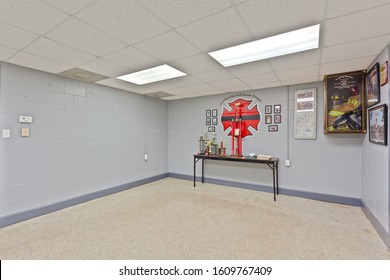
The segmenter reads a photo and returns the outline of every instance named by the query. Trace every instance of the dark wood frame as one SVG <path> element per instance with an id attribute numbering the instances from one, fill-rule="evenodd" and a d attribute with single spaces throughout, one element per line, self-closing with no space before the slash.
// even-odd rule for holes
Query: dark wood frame
<path id="1" fill-rule="evenodd" d="M 365 75 L 365 71 L 355 71 L 324 76 L 324 133 L 366 133 L 366 120 Z"/>
<path id="2" fill-rule="evenodd" d="M 388 127 L 387 116 L 387 104 L 383 104 L 369 109 L 368 111 L 369 135 L 369 141 L 372 143 L 383 145 L 387 145 L 387 131 Z M 373 116 L 376 111 L 382 111 L 383 125 L 379 127 L 375 125 L 378 123 L 377 122 L 377 118 L 375 118 L 375 122 Z M 384 138 L 383 141 L 378 141 L 374 136 L 378 133 L 383 133 Z M 379 131 L 382 130 L 384 131 Z"/>
<path id="3" fill-rule="evenodd" d="M 366 94 L 366 106 L 367 108 L 379 103 L 380 101 L 380 86 L 379 67 L 379 63 L 375 63 L 375 64 L 368 72 L 366 76 L 365 82 Z"/>
<path id="4" fill-rule="evenodd" d="M 265 114 L 272 114 L 272 105 L 266 105 L 265 108 Z"/>

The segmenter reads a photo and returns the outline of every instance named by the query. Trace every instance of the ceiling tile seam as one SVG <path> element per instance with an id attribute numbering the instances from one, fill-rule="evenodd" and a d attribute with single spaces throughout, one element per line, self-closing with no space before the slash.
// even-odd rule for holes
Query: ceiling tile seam
<path id="1" fill-rule="evenodd" d="M 41 0 L 39 1 L 51 7 L 52 8 L 69 15 L 69 16 L 76 15 L 84 11 L 85 10 L 90 8 L 98 3 L 99 2 L 94 0 L 82 8 L 77 11 L 76 13 L 72 14 L 69 13 L 63 10 L 62 10 L 55 6 L 50 3 L 49 3 L 45 1 Z"/>
<path id="2" fill-rule="evenodd" d="M 248 32 L 252 37 L 252 40 L 256 40 L 257 39 L 251 31 L 239 10 L 237 6 L 238 5 L 234 5 L 234 7 L 233 8 L 236 14 L 243 25 Z M 245 43 L 247 42 L 242 42 Z M 232 0 L 231 1 L 232 3 Z"/>
<path id="3" fill-rule="evenodd" d="M 357 58 L 347 59 L 343 60 L 339 60 L 331 62 L 324 63 L 320 62 L 319 66 L 327 65 L 331 64 L 340 63 L 351 61 L 361 60 L 362 59 L 369 58 L 374 56 L 376 55 L 368 55 L 366 56 L 361 56 Z"/>
<path id="4" fill-rule="evenodd" d="M 374 39 L 382 37 L 390 36 L 390 31 L 389 33 L 376 36 L 364 38 L 364 39 L 350 41 L 344 42 L 337 44 L 327 45 L 322 46 L 323 49 L 331 47 L 335 47 L 344 45 L 349 44 L 351 44 L 363 41 Z M 390 40 L 389 41 L 390 43 Z"/>
<path id="5" fill-rule="evenodd" d="M 322 20 L 320 24 L 320 32 L 319 47 L 320 51 L 319 64 L 317 76 L 318 76 L 319 79 L 321 76 L 321 64 L 323 56 L 323 50 L 324 48 L 326 31 L 327 21 L 329 10 L 329 1 L 331 0 L 326 0 L 324 4 L 324 9 L 323 16 Z"/>
<path id="6" fill-rule="evenodd" d="M 199 21 L 201 21 L 210 17 L 214 17 L 215 15 L 226 11 L 230 9 L 234 6 L 236 6 L 236 4 L 232 3 L 232 1 L 230 0 L 231 5 L 223 9 L 217 11 L 213 13 L 199 18 L 178 26 L 174 27 L 167 23 L 163 20 L 157 15 L 153 12 L 151 11 L 145 6 L 141 3 L 139 2 L 143 0 L 136 0 L 136 2 L 144 7 L 149 12 L 154 16 L 160 20 L 173 29 L 177 29 L 190 25 Z M 193 0 L 195 1 L 197 0 Z"/>
<path id="7" fill-rule="evenodd" d="M 385 3 L 383 4 L 371 7 L 366 7 L 361 10 L 356 11 L 333 17 L 328 17 L 327 20 L 332 20 L 341 18 L 353 15 L 355 15 L 359 16 L 359 14 L 373 10 L 386 6 L 389 6 L 390 9 L 390 3 Z"/>

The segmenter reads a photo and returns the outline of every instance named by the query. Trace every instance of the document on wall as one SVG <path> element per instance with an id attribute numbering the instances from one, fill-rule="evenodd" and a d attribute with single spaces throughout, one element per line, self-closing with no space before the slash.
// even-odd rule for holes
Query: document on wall
<path id="1" fill-rule="evenodd" d="M 316 124 L 317 120 L 316 115 L 316 88 L 300 90 L 295 91 L 295 95 L 294 130 L 294 139 L 316 139 Z"/>

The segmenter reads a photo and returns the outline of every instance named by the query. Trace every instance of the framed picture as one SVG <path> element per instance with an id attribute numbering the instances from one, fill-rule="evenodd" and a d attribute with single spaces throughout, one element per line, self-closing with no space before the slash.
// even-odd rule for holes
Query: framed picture
<path id="1" fill-rule="evenodd" d="M 266 115 L 265 118 L 265 124 L 272 124 L 272 115 Z"/>
<path id="2" fill-rule="evenodd" d="M 278 126 L 276 125 L 269 125 L 268 127 L 268 131 L 271 132 L 277 132 L 278 130 Z"/>
<path id="3" fill-rule="evenodd" d="M 274 105 L 274 114 L 280 114 L 281 112 L 281 105 Z"/>
<path id="4" fill-rule="evenodd" d="M 384 104 L 373 108 L 370 108 L 368 112 L 369 124 L 369 141 L 376 144 L 387 145 L 387 106 L 388 105 Z"/>
<path id="5" fill-rule="evenodd" d="M 218 125 L 218 119 L 216 118 L 212 118 L 212 125 L 215 125 L 213 126 Z"/>
<path id="6" fill-rule="evenodd" d="M 316 139 L 317 125 L 317 113 L 316 115 L 317 108 L 316 104 L 317 100 L 317 88 L 310 88 L 308 89 L 304 89 L 296 90 L 295 93 L 294 108 L 295 106 L 294 115 L 294 139 L 308 140 L 312 140 Z"/>
<path id="7" fill-rule="evenodd" d="M 276 124 L 280 124 L 281 122 L 281 115 L 274 115 L 274 123 Z"/>
<path id="8" fill-rule="evenodd" d="M 370 107 L 380 102 L 380 88 L 379 69 L 379 65 L 377 62 L 369 71 L 366 76 L 365 87 L 366 85 L 366 99 L 367 97 L 366 103 L 366 107 Z"/>
<path id="9" fill-rule="evenodd" d="M 212 117 L 214 117 L 214 118 L 218 116 L 218 110 L 217 109 L 213 109 L 212 112 Z"/>
<path id="10" fill-rule="evenodd" d="M 211 110 L 206 110 L 206 117 L 211 117 Z"/>
<path id="11" fill-rule="evenodd" d="M 266 105 L 265 108 L 265 114 L 272 114 L 272 105 Z"/>
<path id="12" fill-rule="evenodd" d="M 380 85 L 383 86 L 386 84 L 387 84 L 388 80 L 388 61 L 384 62 L 380 67 Z"/>
<path id="13" fill-rule="evenodd" d="M 209 126 L 208 128 L 208 132 L 215 132 L 215 127 L 213 126 Z"/>
<path id="14" fill-rule="evenodd" d="M 211 118 L 206 118 L 206 126 L 210 126 L 211 124 Z"/>
<path id="15" fill-rule="evenodd" d="M 366 133 L 366 109 L 364 93 L 365 88 L 364 85 L 365 80 L 363 71 L 357 71 L 353 72 L 343 73 L 324 76 L 324 133 Z"/>

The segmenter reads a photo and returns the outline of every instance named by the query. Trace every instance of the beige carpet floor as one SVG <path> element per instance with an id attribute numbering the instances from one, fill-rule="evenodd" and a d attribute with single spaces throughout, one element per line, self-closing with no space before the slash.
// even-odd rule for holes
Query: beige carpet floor
<path id="1" fill-rule="evenodd" d="M 210 184 L 200 184 L 194 189 L 191 181 L 168 178 L 59 211 L 0 229 L 0 259 L 185 259 L 378 259 L 390 259 L 390 252 L 378 235 L 360 208 L 279 195 L 277 201 L 273 201 L 272 194 Z"/>

